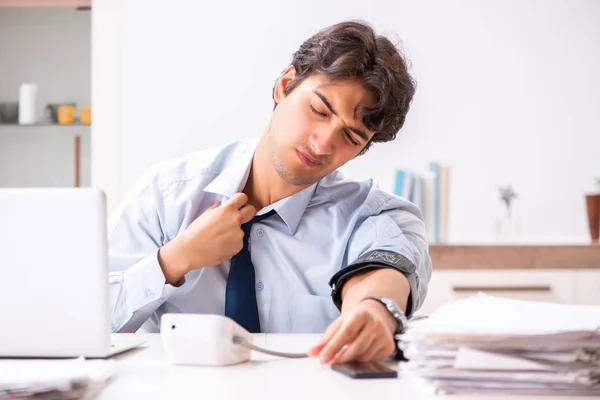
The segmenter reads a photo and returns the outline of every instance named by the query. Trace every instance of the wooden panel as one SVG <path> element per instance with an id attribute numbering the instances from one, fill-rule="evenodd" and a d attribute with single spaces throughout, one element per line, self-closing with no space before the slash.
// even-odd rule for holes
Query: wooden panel
<path id="1" fill-rule="evenodd" d="M 600 268 L 600 245 L 596 244 L 588 245 L 500 245 L 496 246 L 488 245 L 430 245 L 430 252 L 434 269 L 539 269 Z"/>
<path id="2" fill-rule="evenodd" d="M 452 288 L 453 292 L 457 293 L 474 292 L 495 293 L 498 292 L 517 292 L 540 293 L 550 292 L 552 290 L 551 286 L 547 285 L 539 285 L 517 286 L 504 286 L 478 285 L 468 286 L 454 285 Z"/>

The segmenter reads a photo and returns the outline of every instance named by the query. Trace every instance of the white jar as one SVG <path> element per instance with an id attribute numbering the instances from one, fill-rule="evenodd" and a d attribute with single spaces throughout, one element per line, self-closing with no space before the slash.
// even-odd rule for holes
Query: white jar
<path id="1" fill-rule="evenodd" d="M 37 121 L 36 105 L 38 88 L 35 83 L 24 83 L 20 86 L 19 103 L 19 124 L 35 124 Z"/>

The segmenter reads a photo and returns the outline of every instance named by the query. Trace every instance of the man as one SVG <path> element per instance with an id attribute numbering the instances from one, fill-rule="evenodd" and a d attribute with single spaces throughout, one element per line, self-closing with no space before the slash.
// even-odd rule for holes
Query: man
<path id="1" fill-rule="evenodd" d="M 113 302 L 112 329 L 120 332 L 157 331 L 161 314 L 173 312 L 222 314 L 230 317 L 252 332 L 324 332 L 323 339 L 308 351 L 323 363 L 383 360 L 395 352 L 394 333 L 403 326 L 403 313 L 410 315 L 423 303 L 431 270 L 425 229 L 418 209 L 407 201 L 379 190 L 371 181 L 357 182 L 344 177 L 336 169 L 367 150 L 372 143 L 393 140 L 404 122 L 415 89 L 404 60 L 389 39 L 376 35 L 367 24 L 347 22 L 327 28 L 304 42 L 274 86 L 273 97 L 275 104 L 271 120 L 257 142 L 233 142 L 216 149 L 200 151 L 154 167 L 141 178 L 111 218 L 109 230 L 111 298 Z"/>

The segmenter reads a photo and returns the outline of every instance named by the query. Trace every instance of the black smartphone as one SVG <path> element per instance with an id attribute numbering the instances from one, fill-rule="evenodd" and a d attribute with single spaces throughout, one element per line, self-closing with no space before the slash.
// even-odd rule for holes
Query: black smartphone
<path id="1" fill-rule="evenodd" d="M 343 374 L 355 379 L 391 378 L 397 378 L 398 376 L 397 371 L 386 366 L 380 363 L 341 363 L 339 364 L 333 364 L 332 369 Z"/>

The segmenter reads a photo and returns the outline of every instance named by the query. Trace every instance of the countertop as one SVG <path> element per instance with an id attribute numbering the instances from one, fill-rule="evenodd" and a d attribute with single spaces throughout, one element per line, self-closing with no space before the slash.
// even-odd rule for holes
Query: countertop
<path id="1" fill-rule="evenodd" d="M 430 252 L 434 269 L 578 269 L 600 269 L 600 244 L 562 245 L 558 244 L 546 245 L 522 245 L 516 244 L 496 245 L 440 244 L 430 244 Z"/>

